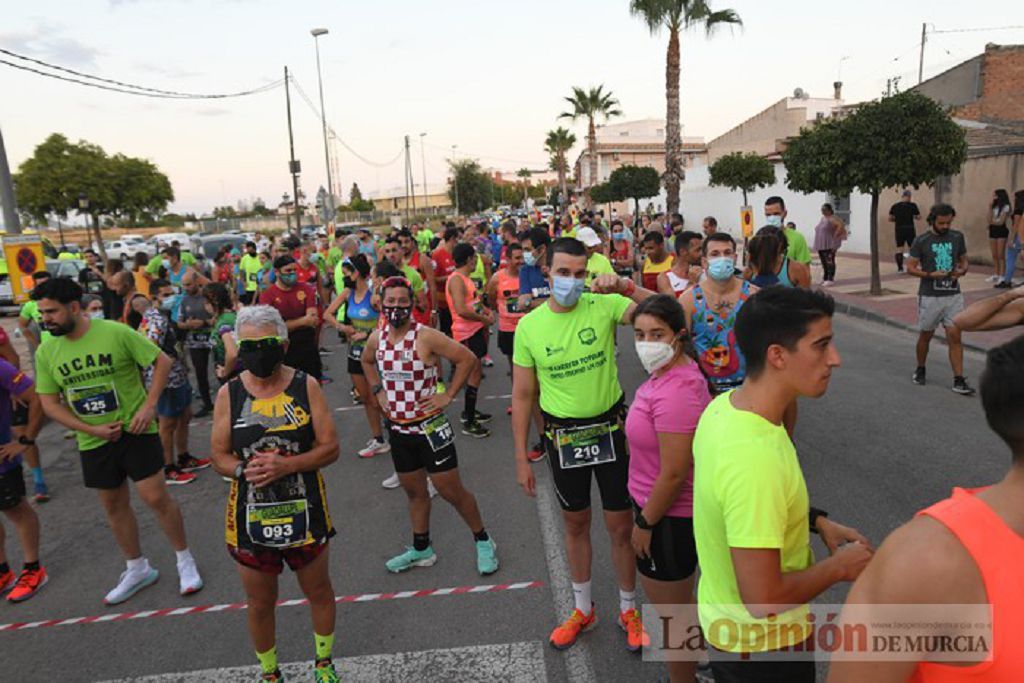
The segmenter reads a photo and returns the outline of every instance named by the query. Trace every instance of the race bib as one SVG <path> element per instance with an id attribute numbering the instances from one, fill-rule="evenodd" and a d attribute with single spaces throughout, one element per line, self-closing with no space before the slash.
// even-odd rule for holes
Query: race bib
<path id="1" fill-rule="evenodd" d="M 506 309 L 507 313 L 512 314 L 518 314 L 520 311 L 517 298 L 510 297 L 506 299 Z"/>
<path id="2" fill-rule="evenodd" d="M 616 461 L 615 447 L 612 437 L 612 425 L 607 422 L 597 424 L 555 429 L 554 440 L 561 467 L 567 469 L 592 466 Z"/>
<path id="3" fill-rule="evenodd" d="M 117 412 L 119 405 L 116 391 L 112 384 L 96 385 L 98 386 L 70 388 L 66 391 L 66 398 L 73 411 L 80 417 L 97 417 L 111 414 Z"/>
<path id="4" fill-rule="evenodd" d="M 434 452 L 441 450 L 452 444 L 454 437 L 454 431 L 446 414 L 442 412 L 432 418 L 425 421 L 422 425 L 423 432 L 427 439 L 429 444 Z"/>
<path id="5" fill-rule="evenodd" d="M 209 332 L 191 332 L 189 341 L 194 344 L 203 345 L 207 344 L 211 341 L 211 336 Z"/>
<path id="6" fill-rule="evenodd" d="M 348 358 L 354 361 L 361 361 L 363 352 L 365 347 L 365 342 L 360 343 L 354 343 L 350 344 Z"/>
<path id="7" fill-rule="evenodd" d="M 934 291 L 958 291 L 959 287 L 958 280 L 949 277 L 935 280 L 933 282 L 933 287 Z"/>
<path id="8" fill-rule="evenodd" d="M 303 499 L 270 503 L 251 503 L 246 505 L 247 530 L 249 537 L 254 544 L 271 547 L 285 548 L 303 544 L 307 541 L 308 521 L 308 502 Z"/>

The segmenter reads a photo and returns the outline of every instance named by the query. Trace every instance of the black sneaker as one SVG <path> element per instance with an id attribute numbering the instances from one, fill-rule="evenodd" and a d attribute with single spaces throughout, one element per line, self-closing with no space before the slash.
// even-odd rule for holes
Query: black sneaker
<path id="1" fill-rule="evenodd" d="M 955 377 L 952 388 L 953 392 L 961 395 L 970 396 L 975 394 L 975 389 L 968 385 L 964 377 Z"/>
<path id="2" fill-rule="evenodd" d="M 483 424 L 489 423 L 492 419 L 494 417 L 490 414 L 483 413 L 477 410 L 474 414 L 473 418 L 470 418 L 464 411 L 460 416 L 460 420 L 463 424 L 467 424 L 470 422 L 475 422 Z"/>
<path id="3" fill-rule="evenodd" d="M 918 367 L 913 374 L 912 379 L 914 384 L 922 386 L 926 384 L 926 371 L 924 367 Z"/>
<path id="4" fill-rule="evenodd" d="M 1002 280 L 993 286 L 997 289 L 1008 289 L 1012 288 L 1012 283 L 1008 282 L 1004 280 Z"/>
<path id="5" fill-rule="evenodd" d="M 463 434 L 477 438 L 485 438 L 490 436 L 490 432 L 488 428 L 485 427 L 476 421 L 464 422 L 461 430 Z"/>

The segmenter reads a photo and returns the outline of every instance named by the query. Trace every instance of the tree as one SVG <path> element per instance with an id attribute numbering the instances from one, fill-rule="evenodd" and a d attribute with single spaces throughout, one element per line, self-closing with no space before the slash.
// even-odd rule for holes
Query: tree
<path id="1" fill-rule="evenodd" d="M 596 119 L 601 118 L 605 120 L 622 115 L 618 102 L 611 93 L 603 91 L 603 84 L 585 91 L 579 87 L 573 87 L 573 95 L 564 98 L 572 107 L 572 111 L 561 113 L 558 118 L 566 118 L 576 121 L 582 118 L 586 119 L 588 123 L 588 133 L 587 137 L 589 160 L 589 177 L 591 186 L 597 184 L 598 163 L 596 148 Z"/>
<path id="2" fill-rule="evenodd" d="M 774 165 L 770 160 L 755 153 L 734 152 L 720 158 L 709 167 L 709 185 L 714 186 L 724 186 L 734 191 L 739 190 L 743 193 L 743 205 L 748 206 L 748 193 L 774 184 L 776 179 Z"/>
<path id="3" fill-rule="evenodd" d="M 736 12 L 731 9 L 712 11 L 707 0 L 630 0 L 630 12 L 644 20 L 652 34 L 657 34 L 663 27 L 669 31 L 669 40 L 666 59 L 666 168 L 664 179 L 667 197 L 667 209 L 669 213 L 679 212 L 679 188 L 684 176 L 680 116 L 680 46 L 679 35 L 682 30 L 697 26 L 704 26 L 706 36 L 710 37 L 721 25 L 742 25 L 742 21 Z"/>
<path id="4" fill-rule="evenodd" d="M 517 177 L 523 178 L 523 204 L 525 210 L 527 207 L 529 195 L 529 181 L 533 173 L 527 168 L 521 168 L 516 173 Z"/>
<path id="5" fill-rule="evenodd" d="M 829 119 L 812 128 L 806 128 L 790 142 L 782 157 L 787 169 L 789 188 L 801 192 L 823 191 L 835 196 L 846 196 L 855 190 L 870 195 L 871 295 L 881 295 L 878 246 L 878 208 L 880 192 L 889 187 L 932 185 L 941 177 L 957 174 L 966 159 L 967 145 L 964 130 L 953 121 L 935 101 L 913 90 L 861 105 L 844 118 Z"/>
<path id="6" fill-rule="evenodd" d="M 589 190 L 589 194 L 591 201 L 595 204 L 610 203 L 616 201 L 621 201 L 626 198 L 616 193 L 610 182 L 600 183 L 592 186 Z"/>
<path id="7" fill-rule="evenodd" d="M 551 156 L 551 169 L 557 173 L 563 203 L 568 196 L 567 189 L 567 179 L 568 167 L 567 154 L 576 142 L 576 136 L 566 128 L 560 127 L 548 132 L 545 142 L 545 149 Z"/>
<path id="8" fill-rule="evenodd" d="M 350 205 L 354 205 L 363 201 L 363 197 L 357 183 L 354 182 L 350 191 Z"/>
<path id="9" fill-rule="evenodd" d="M 452 172 L 453 178 L 449 180 L 449 197 L 454 203 L 457 197 L 460 211 L 475 212 L 483 210 L 489 205 L 493 190 L 493 182 L 489 175 L 482 171 L 478 162 L 471 159 L 463 159 L 449 162 Z"/>
<path id="10" fill-rule="evenodd" d="M 117 154 L 107 160 L 108 174 L 111 190 L 113 194 L 110 212 L 130 227 L 134 227 L 142 217 L 160 215 L 174 198 L 173 192 L 169 179 L 150 161 Z"/>
<path id="11" fill-rule="evenodd" d="M 639 199 L 657 196 L 660 190 L 660 178 L 657 170 L 652 167 L 646 166 L 625 165 L 616 169 L 611 173 L 607 184 L 610 189 L 612 197 L 611 201 L 619 201 L 627 199 L 633 199 L 635 203 L 635 215 L 639 217 Z"/>

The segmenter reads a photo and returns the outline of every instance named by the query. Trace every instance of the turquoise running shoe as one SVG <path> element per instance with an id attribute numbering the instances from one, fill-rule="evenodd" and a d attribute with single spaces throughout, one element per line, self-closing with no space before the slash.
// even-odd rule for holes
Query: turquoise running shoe
<path id="1" fill-rule="evenodd" d="M 499 567 L 499 562 L 496 553 L 496 543 L 490 538 L 485 541 L 477 541 L 476 544 L 478 572 L 482 575 L 488 575 L 496 572 Z"/>
<path id="2" fill-rule="evenodd" d="M 414 567 L 429 567 L 436 563 L 437 557 L 431 545 L 425 550 L 419 551 L 412 547 L 407 547 L 405 552 L 392 558 L 386 562 L 386 566 L 389 571 L 393 573 L 400 573 Z"/>
<path id="3" fill-rule="evenodd" d="M 340 679 L 330 658 L 316 661 L 314 669 L 315 683 L 340 683 Z"/>

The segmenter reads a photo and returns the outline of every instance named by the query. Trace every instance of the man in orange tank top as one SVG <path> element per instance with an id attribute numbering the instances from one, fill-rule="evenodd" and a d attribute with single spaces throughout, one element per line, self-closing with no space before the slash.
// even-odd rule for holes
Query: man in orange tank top
<path id="1" fill-rule="evenodd" d="M 913 520 L 890 534 L 852 589 L 842 616 L 845 622 L 864 622 L 882 609 L 879 605 L 905 604 L 910 622 L 914 605 L 949 605 L 949 627 L 940 634 L 975 646 L 957 648 L 958 661 L 926 661 L 926 652 L 918 661 L 834 662 L 830 668 L 829 683 L 889 682 L 940 683 L 1008 683 L 1024 680 L 1024 650 L 1018 642 L 1024 630 L 1024 584 L 1020 569 L 1024 562 L 1024 336 L 989 351 L 980 384 L 981 400 L 989 426 L 1012 449 L 1011 467 L 1003 480 L 987 488 L 970 490 L 955 488 L 952 496 L 918 513 Z M 974 629 L 962 613 L 962 605 L 987 605 L 991 628 Z M 978 637 L 987 644 L 978 648 Z"/>
<path id="2" fill-rule="evenodd" d="M 446 282 L 446 299 L 452 314 L 452 338 L 472 351 L 477 360 L 468 380 L 465 395 L 465 409 L 461 417 L 463 433 L 478 438 L 489 436 L 491 432 L 481 425 L 491 420 L 491 415 L 476 410 L 477 393 L 483 376 L 480 360 L 487 354 L 486 330 L 494 321 L 493 312 L 482 304 L 477 287 L 469 277 L 476 264 L 476 251 L 470 244 L 460 243 L 454 247 L 453 254 L 455 270 Z"/>

